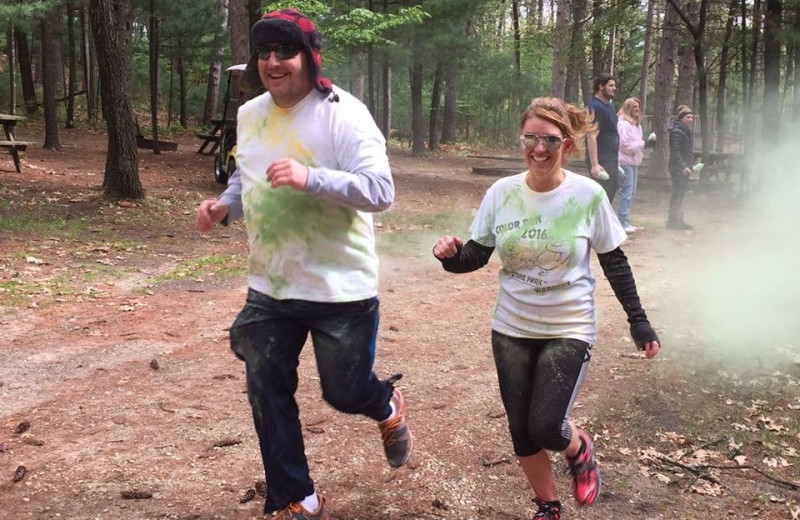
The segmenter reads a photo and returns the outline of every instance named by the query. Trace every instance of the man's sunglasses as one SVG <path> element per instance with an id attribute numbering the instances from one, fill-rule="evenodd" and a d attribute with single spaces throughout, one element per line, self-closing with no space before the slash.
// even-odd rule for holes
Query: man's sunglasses
<path id="1" fill-rule="evenodd" d="M 534 148 L 541 142 L 548 151 L 553 152 L 559 149 L 568 138 L 564 138 L 554 135 L 524 134 L 520 136 L 520 143 L 523 148 Z"/>
<path id="2" fill-rule="evenodd" d="M 288 60 L 293 58 L 299 54 L 302 49 L 298 46 L 282 44 L 267 46 L 258 49 L 258 58 L 261 60 L 269 60 L 270 54 L 274 51 L 278 60 Z"/>

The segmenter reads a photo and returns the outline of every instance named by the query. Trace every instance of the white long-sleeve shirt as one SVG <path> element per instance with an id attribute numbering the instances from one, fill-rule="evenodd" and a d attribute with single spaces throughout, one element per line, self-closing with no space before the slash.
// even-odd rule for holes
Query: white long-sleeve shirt
<path id="1" fill-rule="evenodd" d="M 297 299 L 321 302 L 344 302 L 365 299 L 377 295 L 378 265 L 371 213 L 389 208 L 394 198 L 394 187 L 383 137 L 365 106 L 350 94 L 334 87 L 340 102 L 332 102 L 314 89 L 296 105 L 288 109 L 277 107 L 268 92 L 246 103 L 239 109 L 237 129 L 237 168 L 220 200 L 229 206 L 228 220 L 244 217 L 250 246 L 249 269 L 249 287 L 277 299 Z M 309 177 L 303 193 L 288 187 L 272 189 L 266 178 L 267 167 L 278 158 L 291 157 L 309 167 Z"/>

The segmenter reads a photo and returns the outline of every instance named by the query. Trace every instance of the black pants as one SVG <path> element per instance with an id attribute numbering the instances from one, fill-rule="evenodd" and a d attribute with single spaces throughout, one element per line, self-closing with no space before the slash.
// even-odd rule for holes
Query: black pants
<path id="1" fill-rule="evenodd" d="M 568 421 L 569 413 L 578 394 L 590 362 L 592 345 L 583 341 L 568 338 L 536 339 L 510 337 L 492 330 L 492 344 L 502 400 L 507 413 L 514 451 L 517 456 L 524 457 L 534 455 L 543 449 L 551 451 L 562 451 L 567 448 L 572 437 L 572 431 Z"/>
<path id="2" fill-rule="evenodd" d="M 609 180 L 605 180 L 596 179 L 599 184 L 604 188 L 610 202 L 613 202 L 614 198 L 618 191 L 620 182 L 619 175 L 619 165 L 618 160 L 612 161 L 608 160 L 598 161 L 600 165 L 604 168 L 606 172 L 609 176 Z"/>
<path id="3" fill-rule="evenodd" d="M 672 183 L 672 192 L 669 209 L 669 218 L 668 223 L 675 225 L 684 223 L 682 206 L 687 190 L 689 182 L 689 176 L 679 172 L 670 172 Z"/>
<path id="4" fill-rule="evenodd" d="M 297 300 L 277 300 L 251 289 L 245 306 L 236 319 L 230 331 L 231 347 L 235 354 L 246 363 L 247 390 L 264 465 L 267 487 L 265 513 L 279 510 L 314 493 L 314 488 L 306 458 L 298 407 L 294 395 L 298 386 L 298 358 L 310 332 L 324 399 L 337 410 L 347 413 L 364 415 L 378 421 L 387 418 L 392 411 L 389 403 L 393 390 L 391 383 L 379 380 L 372 371 L 379 314 L 378 298 L 346 303 L 322 303 Z"/>

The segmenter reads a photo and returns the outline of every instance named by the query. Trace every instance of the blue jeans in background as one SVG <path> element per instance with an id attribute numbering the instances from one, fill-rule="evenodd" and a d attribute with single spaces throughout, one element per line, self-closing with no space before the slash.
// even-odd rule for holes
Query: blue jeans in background
<path id="1" fill-rule="evenodd" d="M 630 226 L 630 214 L 636 194 L 638 174 L 638 166 L 624 165 L 620 165 L 624 172 L 624 176 L 620 179 L 619 198 L 617 213 L 618 218 L 623 228 Z"/>

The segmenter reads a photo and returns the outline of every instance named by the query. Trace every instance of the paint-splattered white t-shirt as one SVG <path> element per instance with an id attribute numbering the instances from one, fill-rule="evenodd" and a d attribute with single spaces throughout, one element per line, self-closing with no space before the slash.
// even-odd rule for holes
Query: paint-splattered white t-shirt
<path id="1" fill-rule="evenodd" d="M 492 322 L 492 329 L 513 337 L 536 338 L 568 337 L 594 343 L 596 333 L 594 299 L 595 279 L 590 270 L 590 248 L 602 254 L 611 251 L 623 243 L 626 236 L 601 186 L 593 180 L 565 170 L 565 180 L 556 189 L 546 192 L 534 192 L 525 181 L 525 173 L 501 179 L 488 189 L 471 227 L 471 239 L 483 245 L 496 248 L 503 265 L 499 273 L 500 288 Z"/>
<path id="2" fill-rule="evenodd" d="M 340 102 L 329 101 L 315 90 L 291 109 L 282 109 L 273 103 L 268 93 L 251 100 L 239 109 L 237 128 L 237 175 L 240 179 L 240 196 L 250 244 L 249 283 L 251 288 L 277 299 L 298 299 L 320 302 L 348 302 L 374 297 L 377 293 L 378 265 L 371 212 L 386 209 L 393 200 L 394 192 L 384 139 L 365 106 L 346 92 L 336 89 Z M 266 170 L 274 160 L 287 157 L 293 158 L 310 168 L 306 191 L 298 191 L 288 187 L 272 188 L 266 178 Z M 227 202 L 237 200 L 230 185 L 221 199 Z"/>

